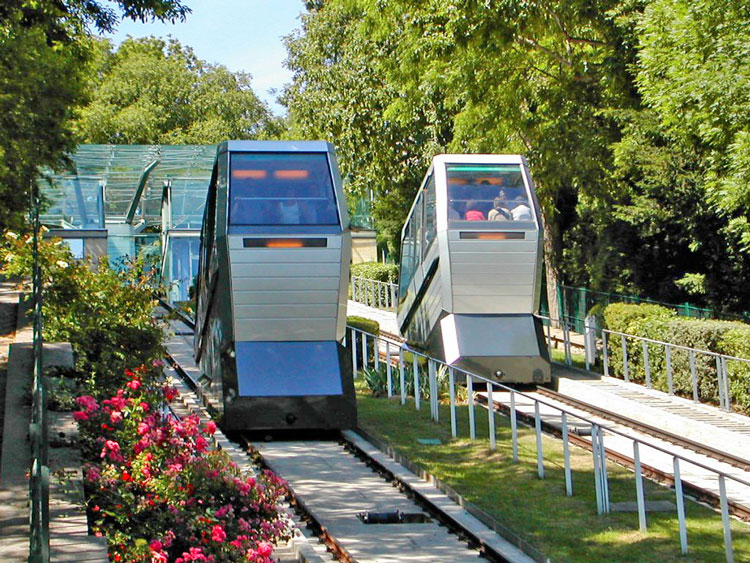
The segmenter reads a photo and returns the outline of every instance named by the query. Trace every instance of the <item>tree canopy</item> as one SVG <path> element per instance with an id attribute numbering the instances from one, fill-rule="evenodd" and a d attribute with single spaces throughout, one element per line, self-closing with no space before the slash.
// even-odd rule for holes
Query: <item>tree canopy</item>
<path id="1" fill-rule="evenodd" d="M 250 74 L 230 72 L 225 66 L 208 64 L 198 59 L 190 48 L 173 39 L 166 41 L 154 38 L 126 39 L 115 51 L 106 41 L 93 67 L 92 76 L 97 77 L 90 103 L 82 109 L 76 127 L 84 142 L 130 144 L 191 144 L 216 143 L 231 138 L 255 138 L 278 135 L 281 129 L 279 122 L 252 90 Z"/>
<path id="2" fill-rule="evenodd" d="M 550 284 L 560 281 L 602 290 L 628 291 L 670 301 L 687 299 L 721 308 L 748 308 L 746 290 L 730 288 L 746 278 L 750 201 L 750 142 L 748 138 L 748 63 L 750 7 L 730 0 L 491 0 L 482 2 L 328 0 L 308 3 L 301 30 L 287 38 L 293 80 L 284 94 L 294 135 L 326 138 L 336 143 L 349 188 L 355 194 L 371 188 L 376 194 L 375 217 L 381 239 L 395 252 L 399 231 L 431 156 L 440 152 L 519 152 L 528 156 L 545 219 L 545 260 Z"/>
<path id="3" fill-rule="evenodd" d="M 0 196 L 4 202 L 0 209 L 0 227 L 20 227 L 23 223 L 23 214 L 29 205 L 30 189 L 41 166 L 61 166 L 64 153 L 74 148 L 76 139 L 71 128 L 71 120 L 77 107 L 86 102 L 88 91 L 88 66 L 92 51 L 91 34 L 93 30 L 111 30 L 119 19 L 112 7 L 94 0 L 21 0 L 14 2 L 3 2 L 0 8 Z M 117 0 L 116 4 L 122 9 L 125 17 L 143 20 L 150 18 L 165 20 L 183 19 L 189 10 L 181 0 Z"/>

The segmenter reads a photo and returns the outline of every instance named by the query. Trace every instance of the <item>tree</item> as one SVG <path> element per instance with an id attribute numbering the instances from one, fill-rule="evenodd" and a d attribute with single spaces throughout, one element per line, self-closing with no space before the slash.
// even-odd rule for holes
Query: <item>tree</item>
<path id="1" fill-rule="evenodd" d="M 281 129 L 279 122 L 252 91 L 249 74 L 231 72 L 223 66 L 207 64 L 196 57 L 191 49 L 172 39 L 168 42 L 154 38 L 125 40 L 115 52 L 107 42 L 92 74 L 98 77 L 91 101 L 81 112 L 76 127 L 85 142 L 97 143 L 146 144 L 188 144 L 215 143 L 232 138 L 244 139 L 278 135 Z"/>
<path id="2" fill-rule="evenodd" d="M 634 56 L 617 23 L 616 1 L 519 2 L 500 0 L 485 2 L 458 2 L 393 0 L 375 5 L 362 1 L 333 0 L 313 7 L 293 45 L 304 45 L 303 56 L 292 50 L 291 65 L 296 72 L 293 96 L 288 97 L 292 123 L 300 121 L 300 107 L 321 108 L 322 114 L 307 112 L 331 134 L 346 137 L 342 158 L 354 177 L 369 169 L 367 184 L 377 186 L 379 194 L 387 192 L 392 174 L 385 174 L 387 158 L 403 179 L 407 169 L 418 165 L 423 173 L 431 156 L 440 151 L 473 152 L 522 152 L 529 157 L 545 217 L 545 254 L 549 285 L 553 291 L 560 274 L 564 233 L 575 223 L 579 202 L 608 196 L 612 189 L 610 144 L 619 139 L 619 125 L 605 112 L 638 104 L 628 67 Z M 376 216 L 379 228 L 389 221 L 402 225 L 408 206 L 399 206 L 392 217 Z M 396 186 L 401 200 L 410 202 L 418 186 L 412 178 L 409 186 Z M 330 114 L 339 125 L 338 130 L 325 124 Z M 365 166 L 351 166 L 363 160 Z"/>
<path id="3" fill-rule="evenodd" d="M 0 228 L 20 228 L 23 223 L 23 215 L 29 204 L 29 191 L 41 166 L 58 167 L 63 165 L 63 155 L 74 148 L 76 140 L 69 124 L 76 107 L 86 101 L 87 89 L 86 67 L 91 55 L 90 27 L 109 31 L 117 22 L 116 14 L 102 3 L 91 0 L 22 0 L 15 2 L 4 2 L 0 8 L 0 197 L 3 201 L 0 211 Z M 118 0 L 117 4 L 124 12 L 126 17 L 166 19 L 183 18 L 190 11 L 178 0 Z"/>
<path id="4" fill-rule="evenodd" d="M 624 139 L 615 146 L 616 173 L 629 187 L 627 194 L 619 203 L 612 226 L 640 232 L 640 237 L 632 239 L 646 250 L 633 258 L 622 279 L 638 291 L 667 300 L 688 299 L 720 309 L 747 311 L 750 293 L 744 282 L 750 274 L 750 226 L 747 218 L 750 211 L 750 111 L 750 6 L 728 0 L 653 0 L 636 20 L 635 30 L 638 40 L 637 83 L 644 102 L 642 110 L 623 115 Z"/>

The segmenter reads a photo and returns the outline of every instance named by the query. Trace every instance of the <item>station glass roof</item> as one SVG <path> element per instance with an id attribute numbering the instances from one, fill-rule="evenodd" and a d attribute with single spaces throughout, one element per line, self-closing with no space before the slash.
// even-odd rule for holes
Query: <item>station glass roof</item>
<path id="1" fill-rule="evenodd" d="M 43 223 L 71 228 L 104 228 L 103 219 L 108 223 L 124 222 L 139 186 L 143 181 L 144 187 L 134 215 L 134 223 L 144 219 L 147 225 L 161 224 L 161 199 L 165 181 L 172 181 L 172 228 L 200 228 L 206 194 L 216 151 L 216 145 L 82 145 L 71 155 L 72 169 L 64 172 L 47 172 L 39 181 L 41 189 L 49 204 L 41 218 Z"/>

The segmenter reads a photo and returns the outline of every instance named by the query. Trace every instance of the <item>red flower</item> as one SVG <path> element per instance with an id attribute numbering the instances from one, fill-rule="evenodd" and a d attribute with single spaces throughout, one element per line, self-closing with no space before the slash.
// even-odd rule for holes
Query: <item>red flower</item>
<path id="1" fill-rule="evenodd" d="M 136 391 L 140 388 L 141 384 L 140 380 L 136 379 L 134 379 L 125 384 L 127 385 L 126 386 L 135 391 Z"/>
<path id="2" fill-rule="evenodd" d="M 212 421 L 208 421 L 205 426 L 205 431 L 208 435 L 212 435 L 216 432 L 217 428 L 216 422 Z"/>
<path id="3" fill-rule="evenodd" d="M 164 387 L 164 395 L 167 401 L 170 402 L 176 397 L 179 395 L 178 391 L 173 387 Z"/>
<path id="4" fill-rule="evenodd" d="M 81 422 L 86 421 L 90 418 L 86 412 L 82 411 L 75 411 L 73 414 L 74 419 L 78 422 Z"/>

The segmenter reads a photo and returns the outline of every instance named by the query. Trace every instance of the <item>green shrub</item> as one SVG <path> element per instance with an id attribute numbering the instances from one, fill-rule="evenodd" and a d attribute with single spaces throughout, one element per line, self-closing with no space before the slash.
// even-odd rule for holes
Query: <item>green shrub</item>
<path id="1" fill-rule="evenodd" d="M 145 271 L 141 261 L 133 261 L 114 271 L 105 260 L 95 269 L 88 260 L 74 259 L 68 247 L 59 240 L 44 239 L 38 244 L 44 289 L 43 306 L 45 341 L 70 341 L 75 352 L 77 378 L 91 387 L 91 393 L 97 395 L 97 389 L 111 388 L 125 370 L 134 365 L 148 365 L 163 357 L 164 331 L 153 315 L 158 287 L 152 270 Z M 27 239 L 7 232 L 3 242 L 3 253 L 6 259 L 2 274 L 30 279 L 33 261 L 32 246 Z"/>
<path id="2" fill-rule="evenodd" d="M 394 264 L 384 264 L 376 262 L 364 262 L 366 263 L 353 264 L 350 269 L 352 276 L 360 277 L 384 282 L 397 283 L 398 279 L 399 271 L 398 265 Z"/>
<path id="3" fill-rule="evenodd" d="M 379 324 L 377 321 L 368 318 L 357 316 L 347 316 L 347 325 L 359 330 L 364 331 L 372 335 L 379 335 L 380 331 Z"/>
<path id="4" fill-rule="evenodd" d="M 618 303 L 607 306 L 604 312 L 606 327 L 610 330 L 690 348 L 750 359 L 750 326 L 743 323 L 678 317 L 675 312 L 660 306 L 648 304 L 635 305 Z M 750 364 L 731 360 L 728 365 L 731 401 L 739 410 L 750 411 Z M 699 397 L 702 401 L 718 402 L 717 373 L 715 357 L 703 354 L 695 354 L 696 377 Z M 671 348 L 671 369 L 675 394 L 692 398 L 693 388 L 689 351 Z M 665 346 L 649 343 L 648 348 L 650 374 L 653 387 L 664 391 L 669 391 Z M 629 377 L 634 381 L 644 382 L 646 373 L 643 353 L 643 341 L 626 337 L 628 359 Z M 610 375 L 624 377 L 622 344 L 622 336 L 610 335 L 608 340 L 609 370 Z"/>

